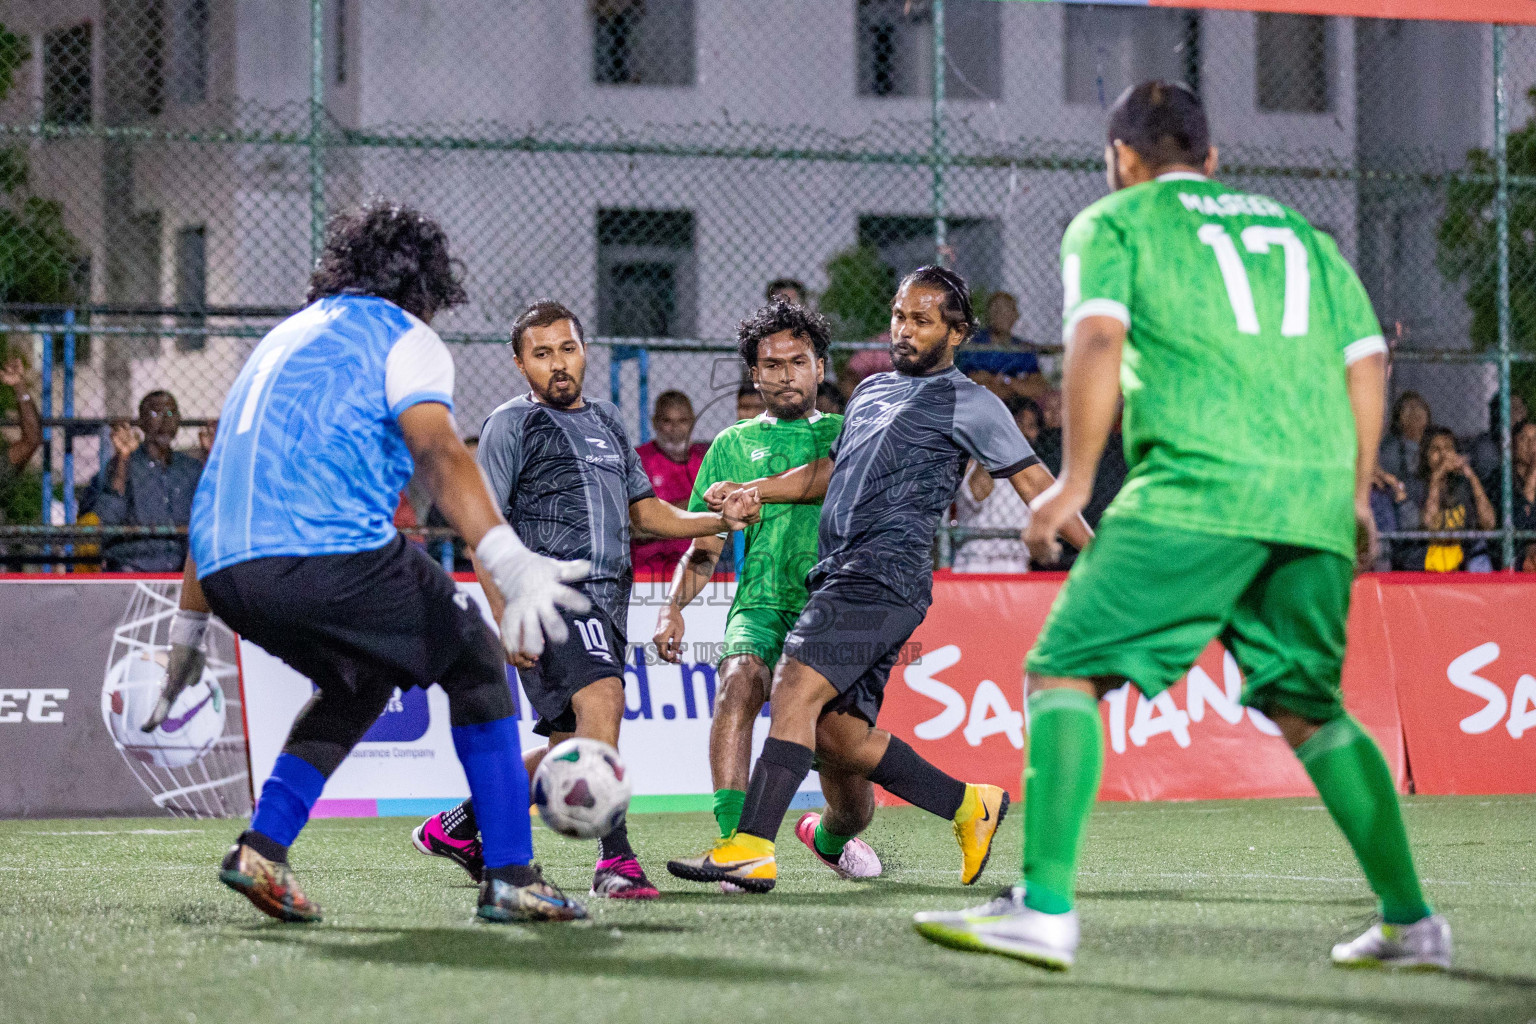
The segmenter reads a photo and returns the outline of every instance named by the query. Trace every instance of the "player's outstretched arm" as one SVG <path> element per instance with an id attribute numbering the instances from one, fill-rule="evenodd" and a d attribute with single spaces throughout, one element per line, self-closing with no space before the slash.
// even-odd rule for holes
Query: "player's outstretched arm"
<path id="1" fill-rule="evenodd" d="M 680 661 L 685 625 L 682 609 L 691 602 L 704 587 L 712 576 L 726 540 L 718 534 L 695 539 L 680 561 L 673 578 L 666 604 L 659 612 L 653 641 L 662 659 L 674 663 Z"/>
<path id="2" fill-rule="evenodd" d="M 1044 465 L 1037 463 L 1020 471 L 1009 478 L 1011 485 L 1027 505 L 1055 484 L 1055 479 Z M 1071 517 L 1059 530 L 1059 536 L 1080 551 L 1084 549 L 1093 536 L 1092 530 L 1079 512 Z"/>
<path id="3" fill-rule="evenodd" d="M 545 637 L 557 644 L 565 641 L 568 631 L 556 605 L 582 613 L 590 607 L 589 599 L 565 583 L 585 577 L 591 568 L 586 561 L 559 562 L 531 552 L 504 521 L 471 454 L 458 437 L 451 413 L 444 404 L 428 401 L 413 405 L 401 412 L 397 421 L 436 506 L 474 551 L 477 562 L 492 581 L 486 593 L 494 606 L 498 598 L 504 602 L 500 621 L 503 645 L 511 655 L 535 658 L 542 653 Z"/>
<path id="4" fill-rule="evenodd" d="M 168 656 L 166 677 L 156 706 L 141 728 L 144 733 L 153 732 L 168 716 L 177 699 L 186 688 L 201 678 L 206 661 L 203 644 L 211 613 L 198 579 L 196 564 L 189 554 L 185 561 L 182 587 L 177 611 L 173 614 L 169 628 L 170 651 Z"/>
<path id="5" fill-rule="evenodd" d="M 637 530 L 654 537 L 673 538 L 700 538 L 739 529 L 757 520 L 761 504 L 754 489 L 748 488 L 731 493 L 716 512 L 688 512 L 648 495 L 630 504 L 631 525 Z"/>
<path id="6" fill-rule="evenodd" d="M 761 504 L 777 504 L 820 503 L 825 499 L 834 464 L 832 459 L 824 457 L 775 475 L 741 483 L 721 481 L 711 486 L 704 494 L 704 499 L 712 510 L 719 510 L 731 493 L 744 488 L 757 489 Z"/>
<path id="7" fill-rule="evenodd" d="M 1378 452 L 1382 434 L 1385 412 L 1386 357 L 1382 354 L 1373 354 L 1349 364 L 1346 370 L 1349 401 L 1354 415 L 1357 444 L 1357 455 L 1354 505 L 1357 530 L 1357 557 L 1361 570 L 1369 569 L 1375 562 L 1376 528 L 1370 506 L 1370 493 L 1376 474 Z"/>
<path id="8" fill-rule="evenodd" d="M 1127 327 L 1116 317 L 1099 315 L 1083 317 L 1066 345 L 1063 374 L 1063 475 L 1031 502 L 1032 517 L 1024 538 L 1034 560 L 1048 563 L 1058 560 L 1060 553 L 1056 539 L 1080 513 L 1090 498 L 1097 466 L 1115 421 L 1119 395 L 1119 370 Z"/>

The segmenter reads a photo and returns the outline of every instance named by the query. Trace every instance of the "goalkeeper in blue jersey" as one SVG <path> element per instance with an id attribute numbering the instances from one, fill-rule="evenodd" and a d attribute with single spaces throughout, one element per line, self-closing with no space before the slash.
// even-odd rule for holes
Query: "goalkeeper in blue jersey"
<path id="1" fill-rule="evenodd" d="M 200 645 L 210 609 L 236 631 L 310 678 L 318 692 L 299 714 L 257 802 L 251 824 L 223 860 L 219 879 L 271 916 L 296 923 L 320 920 L 320 910 L 296 883 L 287 855 L 330 775 L 377 718 L 397 687 L 440 685 L 448 695 L 454 745 L 467 777 L 483 838 L 484 870 L 477 915 L 491 921 L 570 920 L 587 916 L 583 907 L 543 877 L 533 859 L 528 789 L 502 651 L 534 657 L 567 634 L 556 606 L 585 611 L 589 601 L 564 583 L 586 575 L 587 562 L 559 562 L 529 551 L 505 522 L 453 424 L 453 359 L 429 324 L 435 313 L 466 301 L 442 229 L 428 217 L 392 203 L 377 201 L 333 220 L 308 293 L 310 305 L 274 328 L 253 351 L 225 401 L 220 429 L 195 496 L 181 606 L 171 625 L 172 650 L 165 692 L 147 728 L 158 725 L 183 687 L 200 676 Z M 504 602 L 501 645 L 480 614 L 422 549 L 403 540 L 393 525 L 393 511 L 414 468 L 419 468 L 437 507 L 472 547 Z"/>

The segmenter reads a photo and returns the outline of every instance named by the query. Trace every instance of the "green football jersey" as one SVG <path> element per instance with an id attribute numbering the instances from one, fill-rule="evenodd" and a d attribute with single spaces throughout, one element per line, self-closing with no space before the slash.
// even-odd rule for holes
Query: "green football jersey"
<path id="1" fill-rule="evenodd" d="M 707 509 L 702 496 L 709 487 L 718 481 L 743 482 L 779 473 L 826 457 L 843 424 L 842 415 L 814 413 L 806 419 L 784 422 L 766 414 L 737 423 L 718 434 L 704 457 L 689 506 L 693 512 Z M 798 613 L 808 599 L 804 577 L 817 562 L 818 525 L 822 504 L 764 505 L 761 520 L 746 529 L 744 565 L 738 567 L 734 608 L 774 608 Z"/>
<path id="2" fill-rule="evenodd" d="M 1121 369 L 1128 478 L 1106 513 L 1175 527 L 1354 554 L 1353 500 L 1356 438 L 1344 371 L 1349 362 L 1386 350 L 1370 300 L 1334 242 L 1294 211 L 1267 197 L 1242 193 L 1198 174 L 1174 173 L 1113 193 L 1077 215 L 1062 242 L 1065 336 L 1086 316 L 1105 315 L 1119 319 L 1129 329 Z"/>

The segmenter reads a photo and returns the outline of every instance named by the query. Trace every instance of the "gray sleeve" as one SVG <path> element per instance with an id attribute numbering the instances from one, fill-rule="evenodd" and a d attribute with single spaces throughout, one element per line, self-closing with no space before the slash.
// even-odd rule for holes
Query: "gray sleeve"
<path id="1" fill-rule="evenodd" d="M 982 386 L 956 387 L 952 438 L 956 445 L 973 457 L 996 479 L 1010 477 L 1040 460 L 999 398 Z"/>
<path id="2" fill-rule="evenodd" d="M 523 460 L 523 431 L 526 415 L 512 409 L 503 408 L 492 413 L 483 426 L 476 452 L 476 460 L 487 478 L 493 500 L 504 514 L 511 505 L 511 496 L 517 487 Z"/>
<path id="3" fill-rule="evenodd" d="M 654 496 L 654 489 L 635 448 L 630 441 L 622 423 L 618 409 L 611 403 L 598 400 L 593 403 L 605 419 L 618 442 L 623 453 L 626 497 L 629 504 Z"/>

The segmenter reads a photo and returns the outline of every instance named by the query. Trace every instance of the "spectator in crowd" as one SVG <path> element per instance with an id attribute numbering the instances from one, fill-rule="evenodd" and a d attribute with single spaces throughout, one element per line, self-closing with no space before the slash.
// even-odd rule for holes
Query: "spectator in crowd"
<path id="1" fill-rule="evenodd" d="M 1383 533 L 1416 528 L 1417 511 L 1409 500 L 1407 488 L 1403 481 L 1379 468 L 1375 476 L 1369 498 L 1374 521 L 1378 531 Z M 1399 567 L 1394 560 L 1395 542 L 1383 538 L 1378 545 L 1377 556 L 1371 567 L 1372 571 L 1383 572 Z"/>
<path id="2" fill-rule="evenodd" d="M 641 463 L 658 499 L 683 509 L 687 508 L 707 448 L 707 444 L 691 442 L 696 418 L 690 399 L 682 391 L 670 390 L 658 395 L 651 419 L 655 439 L 636 448 Z M 662 538 L 649 539 L 637 536 L 632 539 L 632 559 L 635 573 L 658 572 L 668 579 L 689 547 L 690 539 Z"/>
<path id="3" fill-rule="evenodd" d="M 1525 572 L 1536 573 L 1536 542 L 1526 544 L 1520 566 L 1520 571 Z"/>
<path id="4" fill-rule="evenodd" d="M 1471 459 L 1473 467 L 1489 494 L 1498 502 L 1500 471 L 1502 459 L 1499 428 L 1500 420 L 1500 406 L 1499 397 L 1497 393 L 1489 400 L 1488 429 L 1473 440 L 1471 450 Z M 1515 436 L 1528 418 L 1528 409 L 1523 396 L 1513 391 L 1510 396 L 1511 439 Z"/>
<path id="5" fill-rule="evenodd" d="M 770 303 L 781 300 L 797 306 L 807 306 L 809 294 L 804 284 L 797 279 L 786 277 L 780 277 L 770 282 L 765 291 L 765 298 Z"/>
<path id="6" fill-rule="evenodd" d="M 845 400 L 851 397 L 854 389 L 866 378 L 876 373 L 889 372 L 895 370 L 890 351 L 891 337 L 888 330 L 868 340 L 879 347 L 856 350 L 849 359 L 843 372 L 839 375 L 838 383 L 844 390 Z"/>
<path id="7" fill-rule="evenodd" d="M 766 411 L 766 404 L 753 382 L 749 378 L 743 380 L 739 386 L 736 405 L 736 413 L 738 421 L 754 418 Z"/>
<path id="8" fill-rule="evenodd" d="M 0 525 L 6 522 L 5 510 L 17 478 L 42 442 L 42 429 L 38 408 L 26 383 L 25 367 L 20 357 L 12 354 L 0 367 L 0 384 L 12 390 L 19 418 L 20 436 L 16 441 L 8 441 L 0 435 Z"/>
<path id="9" fill-rule="evenodd" d="M 1496 529 L 1496 512 L 1468 459 L 1456 450 L 1454 433 L 1445 427 L 1429 427 L 1421 436 L 1417 473 L 1406 485 L 1409 499 L 1418 511 L 1416 528 L 1426 530 L 1462 531 Z M 1404 568 L 1429 572 L 1472 571 L 1491 571 L 1492 564 L 1484 543 L 1448 540 L 1417 544 L 1410 548 Z"/>
<path id="10" fill-rule="evenodd" d="M 1059 474 L 1062 455 L 1062 396 L 1059 390 L 1052 389 L 1044 393 L 1037 402 L 1041 411 L 1041 429 L 1037 440 L 1032 442 L 1042 461 L 1054 475 Z"/>
<path id="11" fill-rule="evenodd" d="M 1512 454 L 1513 477 L 1512 498 L 1512 523 L 1516 531 L 1536 531 L 1536 422 L 1526 421 L 1516 428 L 1513 435 Z M 1490 502 L 1500 502 L 1502 493 L 1500 474 L 1496 470 L 1493 486 L 1489 488 Z M 1529 540 L 1519 540 L 1516 547 L 1528 544 Z"/>
<path id="12" fill-rule="evenodd" d="M 1029 508 L 1012 487 L 1001 486 L 972 459 L 956 497 L 955 525 L 965 528 L 1009 529 L 1015 536 L 1000 538 L 976 538 L 962 541 L 954 555 L 953 570 L 958 573 L 1023 573 L 1028 571 L 1030 563 L 1028 551 L 1019 536 L 1029 522 Z M 1018 398 L 1008 404 L 1021 431 L 1032 445 L 1040 432 L 1041 412 L 1039 406 L 1029 398 Z"/>
<path id="13" fill-rule="evenodd" d="M 1387 435 L 1380 446 L 1378 464 L 1381 469 L 1397 479 L 1406 481 L 1415 476 L 1420 465 L 1420 444 L 1431 423 L 1431 411 L 1426 401 L 1417 392 L 1409 390 L 1402 393 L 1393 406 Z"/>
<path id="14" fill-rule="evenodd" d="M 1048 388 L 1040 368 L 1034 344 L 1011 333 L 1019 318 L 1016 296 L 1004 290 L 992 294 L 987 304 L 987 326 L 973 337 L 956 355 L 956 367 L 974 380 L 1006 399 L 1011 395 L 1039 398 Z M 993 351 L 981 351 L 977 347 L 987 347 Z"/>
<path id="15" fill-rule="evenodd" d="M 817 388 L 816 410 L 824 414 L 844 414 L 846 403 L 840 390 L 832 382 L 824 381 Z"/>
<path id="16" fill-rule="evenodd" d="M 106 484 L 96 497 L 93 508 L 103 525 L 186 527 L 203 464 L 195 458 L 172 448 L 181 425 L 177 401 L 168 391 L 156 390 L 145 395 L 139 405 L 137 428 L 125 421 L 114 425 L 110 438 L 115 454 L 108 468 Z M 186 557 L 186 540 L 182 537 L 127 538 L 104 546 L 105 565 L 111 571 L 180 572 Z"/>

